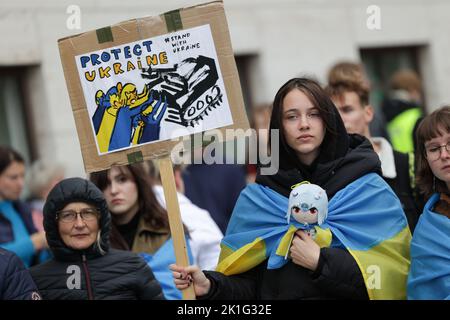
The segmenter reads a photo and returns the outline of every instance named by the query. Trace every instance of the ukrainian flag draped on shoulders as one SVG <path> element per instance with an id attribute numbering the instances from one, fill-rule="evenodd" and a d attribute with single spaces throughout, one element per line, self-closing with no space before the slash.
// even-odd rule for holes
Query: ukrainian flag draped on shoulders
<path id="1" fill-rule="evenodd" d="M 409 257 L 409 248 L 411 237 L 407 221 L 398 198 L 380 176 L 374 173 L 369 173 L 356 180 L 337 192 L 329 202 L 328 217 L 320 227 L 316 227 L 317 235 L 315 241 L 322 247 L 335 247 L 346 248 L 356 261 L 364 278 L 369 297 L 373 299 L 406 299 L 406 285 L 410 262 Z M 250 270 L 268 258 L 267 269 L 276 269 L 288 262 L 285 258 L 288 252 L 291 238 L 295 230 L 305 228 L 293 219 L 287 225 L 286 214 L 289 199 L 267 187 L 257 184 L 251 184 L 242 192 L 237 202 L 225 236 L 221 244 L 222 249 L 217 270 L 227 275 L 237 274 Z"/>
<path id="2" fill-rule="evenodd" d="M 443 215 L 433 212 L 433 207 L 439 199 L 439 194 L 434 194 L 427 203 L 415 229 L 413 238 L 411 244 L 411 268 L 408 280 L 408 299 L 423 299 L 432 300 L 436 299 L 443 300 L 443 299 L 450 300 L 450 219 Z"/>
<path id="3" fill-rule="evenodd" d="M 148 253 L 140 253 L 139 255 L 145 260 L 152 270 L 153 274 L 160 284 L 165 297 L 168 300 L 181 300 L 182 296 L 181 291 L 177 289 L 173 281 L 172 271 L 168 268 L 170 264 L 175 264 L 176 260 L 173 241 L 173 237 L 170 237 L 153 255 Z M 186 236 L 185 238 L 188 256 L 191 265 L 194 261 L 188 238 Z"/>

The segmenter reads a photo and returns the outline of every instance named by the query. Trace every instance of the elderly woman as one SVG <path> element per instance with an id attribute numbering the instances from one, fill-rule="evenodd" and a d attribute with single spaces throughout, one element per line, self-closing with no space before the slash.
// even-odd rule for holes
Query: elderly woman
<path id="1" fill-rule="evenodd" d="M 49 245 L 54 255 L 54 259 L 32 268 L 31 273 L 44 299 L 91 299 L 164 299 L 160 285 L 154 277 L 153 273 L 142 258 L 133 253 L 109 248 L 109 237 L 111 220 L 107 205 L 102 193 L 95 185 L 88 181 L 80 178 L 70 178 L 62 181 L 55 186 L 49 194 L 44 209 L 44 227 Z"/>

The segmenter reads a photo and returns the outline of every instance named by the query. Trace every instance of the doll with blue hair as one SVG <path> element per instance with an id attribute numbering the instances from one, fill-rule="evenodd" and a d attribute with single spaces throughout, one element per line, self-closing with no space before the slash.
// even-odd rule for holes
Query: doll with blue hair
<path id="1" fill-rule="evenodd" d="M 328 198 L 324 189 L 317 185 L 307 182 L 303 182 L 296 185 L 294 185 L 289 197 L 289 202 L 287 214 L 287 223 L 289 224 L 291 216 L 304 227 L 306 232 L 314 239 L 316 235 L 315 226 L 319 226 L 322 225 L 326 218 L 328 213 Z"/>
<path id="2" fill-rule="evenodd" d="M 289 197 L 288 208 L 286 216 L 288 226 L 290 223 L 291 217 L 301 225 L 300 229 L 303 229 L 312 239 L 316 239 L 317 235 L 316 226 L 322 225 L 326 218 L 328 213 L 328 198 L 324 189 L 317 185 L 305 181 L 298 184 L 294 185 Z M 291 244 L 295 234 L 293 232 L 290 241 Z M 289 256 L 286 252 L 285 259 Z"/>

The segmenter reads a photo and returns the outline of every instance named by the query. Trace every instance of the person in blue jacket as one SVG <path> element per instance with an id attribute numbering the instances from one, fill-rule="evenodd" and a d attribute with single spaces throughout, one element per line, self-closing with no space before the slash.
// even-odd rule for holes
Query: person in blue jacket
<path id="1" fill-rule="evenodd" d="M 41 297 L 33 280 L 28 270 L 24 266 L 22 261 L 13 252 L 0 248 L 0 300 L 41 300 Z"/>
<path id="2" fill-rule="evenodd" d="M 18 255 L 27 267 L 31 266 L 39 261 L 41 252 L 47 248 L 47 244 L 44 231 L 38 232 L 33 223 L 31 210 L 24 202 L 18 201 L 24 186 L 25 167 L 24 160 L 21 155 L 9 147 L 4 146 L 0 146 L 0 247 L 12 251 Z"/>
<path id="3" fill-rule="evenodd" d="M 408 299 L 427 299 L 450 300 L 450 106 L 444 106 L 423 119 L 417 130 L 417 156 L 418 160 L 417 183 L 422 192 L 428 200 L 415 230 L 411 244 L 411 267 L 407 287 Z"/>

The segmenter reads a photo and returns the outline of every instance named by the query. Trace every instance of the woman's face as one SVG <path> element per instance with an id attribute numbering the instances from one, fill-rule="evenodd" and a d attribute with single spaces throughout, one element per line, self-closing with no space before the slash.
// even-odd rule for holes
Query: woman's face
<path id="1" fill-rule="evenodd" d="M 103 190 L 110 212 L 111 212 L 116 223 L 121 224 L 126 224 L 132 219 L 137 212 L 139 207 L 138 200 L 138 193 L 137 186 L 132 177 L 131 173 L 127 168 L 123 167 L 120 169 L 117 167 L 112 167 L 108 173 L 108 186 Z"/>
<path id="2" fill-rule="evenodd" d="M 444 146 L 449 145 L 450 141 L 450 132 L 446 132 L 445 130 L 438 130 L 441 134 L 434 138 L 425 142 L 425 148 L 427 156 L 427 160 L 430 167 L 433 173 L 437 178 L 441 180 L 447 184 L 447 187 L 450 191 L 450 152 Z"/>
<path id="3" fill-rule="evenodd" d="M 309 166 L 317 157 L 320 151 L 320 147 L 325 135 L 325 129 L 323 121 L 318 110 L 304 93 L 298 89 L 294 89 L 286 95 L 283 101 L 282 110 L 282 123 L 284 135 L 287 143 L 296 153 L 300 161 Z"/>
<path id="4" fill-rule="evenodd" d="M 24 184 L 25 170 L 25 165 L 20 162 L 13 161 L 0 175 L 0 200 L 17 200 L 20 196 L 23 189 Z"/>
<path id="5" fill-rule="evenodd" d="M 77 250 L 84 250 L 90 247 L 96 241 L 99 230 L 99 214 L 94 206 L 81 202 L 75 202 L 68 204 L 60 211 L 59 211 L 57 216 L 59 233 L 64 243 L 70 248 Z"/>

